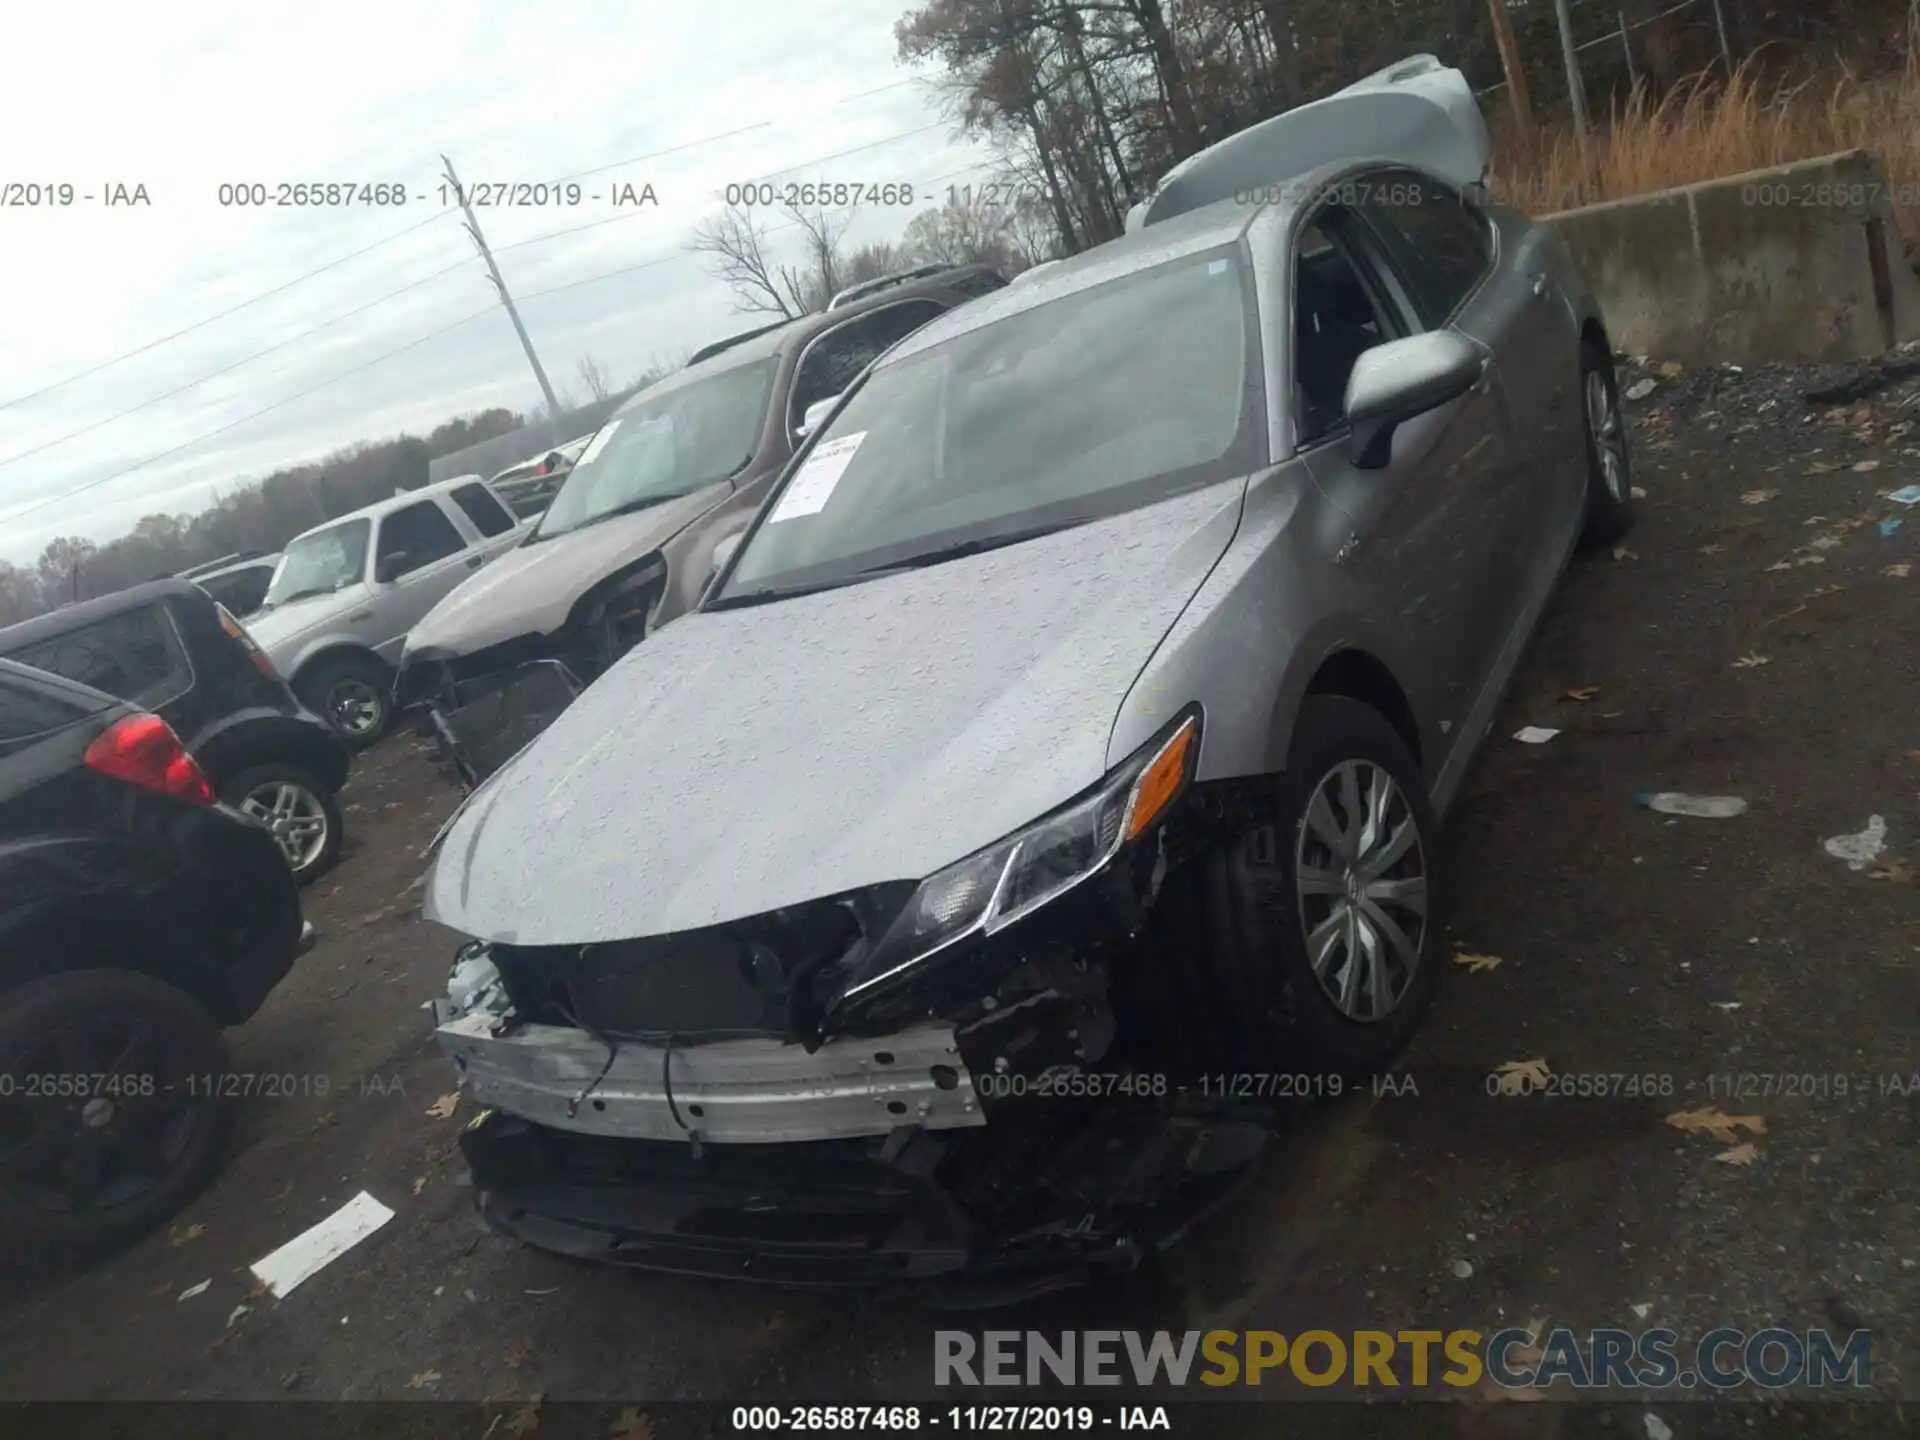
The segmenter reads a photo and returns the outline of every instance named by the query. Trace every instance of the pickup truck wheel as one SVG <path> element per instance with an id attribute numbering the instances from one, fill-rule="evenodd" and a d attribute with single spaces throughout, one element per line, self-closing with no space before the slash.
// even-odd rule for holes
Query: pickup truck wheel
<path id="1" fill-rule="evenodd" d="M 1342 696 L 1313 696 L 1301 708 L 1280 789 L 1277 823 L 1254 828 L 1214 854 L 1206 874 L 1208 941 L 1214 972 L 1223 979 L 1245 1066 L 1265 1072 L 1326 1074 L 1358 1079 L 1379 1073 L 1410 1040 L 1438 990 L 1440 941 L 1434 868 L 1437 827 L 1419 768 L 1394 728 L 1373 708 Z"/>
<path id="2" fill-rule="evenodd" d="M 363 750 L 375 744 L 389 729 L 393 713 L 390 677 L 377 661 L 350 656 L 318 662 L 302 677 L 295 687 L 302 699 L 331 726 L 351 750 Z"/>
<path id="3" fill-rule="evenodd" d="M 266 764 L 249 768 L 233 777 L 221 790 L 221 800 L 260 822 L 273 832 L 299 885 L 309 884 L 334 865 L 343 844 L 344 824 L 336 797 L 315 777 L 294 765 Z"/>
<path id="4" fill-rule="evenodd" d="M 179 1211 L 215 1173 L 225 1153 L 234 1110 L 221 1085 L 229 1059 L 221 1032 L 207 1012 L 186 994 L 149 976 L 122 970 L 85 970 L 35 980 L 0 997 L 0 1235 L 27 1254 L 59 1258 L 96 1255 L 123 1246 Z"/>

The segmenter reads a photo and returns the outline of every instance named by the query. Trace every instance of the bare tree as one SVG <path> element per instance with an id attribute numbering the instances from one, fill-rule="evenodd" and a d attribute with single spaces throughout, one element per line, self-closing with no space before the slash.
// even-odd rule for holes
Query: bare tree
<path id="1" fill-rule="evenodd" d="M 612 393 L 612 386 L 604 370 L 590 353 L 583 356 L 578 363 L 577 370 L 578 377 L 588 392 L 591 402 L 605 401 Z"/>
<path id="2" fill-rule="evenodd" d="M 734 292 L 737 310 L 789 318 L 820 311 L 840 287 L 845 263 L 841 248 L 847 224 L 824 211 L 782 207 L 786 219 L 778 225 L 760 225 L 748 209 L 731 205 L 716 218 L 697 225 L 689 249 L 713 257 L 711 273 Z M 801 232 L 803 258 L 798 265 L 774 260 L 768 237 L 795 227 Z"/>

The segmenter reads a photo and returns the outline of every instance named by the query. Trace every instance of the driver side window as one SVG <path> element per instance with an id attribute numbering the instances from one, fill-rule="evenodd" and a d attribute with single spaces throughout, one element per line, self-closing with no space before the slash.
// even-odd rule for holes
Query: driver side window
<path id="1" fill-rule="evenodd" d="M 437 503 L 429 499 L 389 513 L 381 523 L 377 552 L 381 559 L 396 552 L 404 552 L 406 559 L 394 572 L 396 578 L 463 551 L 465 545 L 457 529 Z"/>
<path id="2" fill-rule="evenodd" d="M 1393 316 L 1343 232 L 1337 207 L 1330 207 L 1300 231 L 1296 248 L 1293 311 L 1293 404 L 1298 445 L 1316 443 L 1343 427 L 1347 384 L 1358 359 L 1368 349 L 1399 337 Z"/>

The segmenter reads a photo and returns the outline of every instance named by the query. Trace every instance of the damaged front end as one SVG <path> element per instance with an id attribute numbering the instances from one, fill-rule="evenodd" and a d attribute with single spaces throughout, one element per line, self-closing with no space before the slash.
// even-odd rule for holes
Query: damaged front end
<path id="1" fill-rule="evenodd" d="M 1162 891 L 1258 804 L 1243 782 L 1194 787 L 1195 716 L 1091 795 L 926 881 L 884 885 L 694 932 L 605 944 L 540 947 L 478 942 L 464 950 L 437 1013 L 439 1043 L 487 1114 L 461 1137 L 486 1223 L 538 1247 L 609 1262 L 787 1284 L 965 1281 L 1025 1294 L 1135 1263 L 1184 1229 L 1247 1171 L 1269 1136 L 1265 1116 L 1229 1114 L 1190 1079 L 1219 1054 L 1212 1001 L 1179 1002 L 1190 917 Z"/>

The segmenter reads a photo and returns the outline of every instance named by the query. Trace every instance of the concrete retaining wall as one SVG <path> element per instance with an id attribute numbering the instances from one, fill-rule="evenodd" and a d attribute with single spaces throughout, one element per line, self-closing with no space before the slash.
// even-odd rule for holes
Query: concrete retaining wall
<path id="1" fill-rule="evenodd" d="M 1893 220 L 1891 187 L 1878 157 L 1855 151 L 1546 216 L 1564 236 L 1594 286 L 1616 349 L 1697 364 L 1778 360 L 1838 362 L 1868 358 L 1920 336 L 1920 280 L 1905 262 Z"/>

